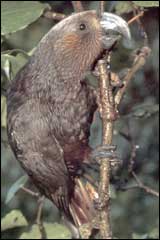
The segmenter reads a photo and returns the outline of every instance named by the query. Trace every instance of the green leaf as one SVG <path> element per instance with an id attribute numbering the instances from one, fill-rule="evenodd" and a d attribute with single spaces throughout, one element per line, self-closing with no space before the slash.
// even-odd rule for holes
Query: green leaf
<path id="1" fill-rule="evenodd" d="M 4 231 L 8 229 L 13 229 L 11 228 L 19 227 L 28 226 L 28 223 L 26 219 L 23 215 L 19 210 L 13 210 L 5 216 L 1 221 L 1 230 Z"/>
<path id="2" fill-rule="evenodd" d="M 132 235 L 132 239 L 148 239 L 148 234 L 141 234 L 133 233 Z"/>
<path id="3" fill-rule="evenodd" d="M 44 225 L 46 232 L 48 240 L 49 239 L 71 239 L 71 234 L 69 230 L 66 226 L 60 224 L 54 223 L 55 224 L 48 223 L 44 224 Z"/>
<path id="4" fill-rule="evenodd" d="M 27 175 L 23 175 L 25 176 L 20 177 L 11 187 L 8 192 L 7 195 L 5 202 L 7 205 L 15 195 L 19 189 L 23 186 L 24 186 L 24 185 L 27 181 L 28 180 L 28 176 Z"/>
<path id="5" fill-rule="evenodd" d="M 12 33 L 25 28 L 30 24 L 39 18 L 42 14 L 44 10 L 44 9 L 48 7 L 48 4 L 42 4 L 37 1 L 2 1 L 1 5 L 1 9 L 2 17 L 1 16 L 2 35 L 6 35 L 7 34 Z"/>
<path id="6" fill-rule="evenodd" d="M 159 7 L 159 1 L 131 1 L 136 5 L 142 7 Z"/>
<path id="7" fill-rule="evenodd" d="M 50 223 L 44 223 L 44 228 L 46 233 L 47 239 L 71 239 L 71 234 L 69 230 L 63 225 L 62 225 L 55 223 L 54 224 Z M 21 235 L 19 239 L 41 239 L 41 236 L 38 225 L 33 225 L 29 232 L 26 232 Z"/>
<path id="8" fill-rule="evenodd" d="M 30 231 L 22 233 L 20 237 L 18 238 L 21 239 L 41 239 L 41 235 L 39 229 L 37 225 L 33 225 L 31 229 L 30 230 Z"/>
<path id="9" fill-rule="evenodd" d="M 139 104 L 139 105 L 133 108 L 131 112 L 132 116 L 138 118 L 143 118 L 141 117 L 146 118 L 151 117 L 153 115 L 159 112 L 159 105 L 157 104 L 149 104 L 151 105 L 143 104 Z"/>
<path id="10" fill-rule="evenodd" d="M 9 59 L 6 59 L 5 63 L 4 64 L 4 69 L 7 79 L 11 80 L 11 65 Z"/>
<path id="11" fill-rule="evenodd" d="M 6 118 L 7 114 L 6 101 L 6 97 L 2 95 L 1 96 L 1 127 L 7 128 L 6 127 Z"/>
<path id="12" fill-rule="evenodd" d="M 131 4 L 129 1 L 118 1 L 118 2 L 115 6 L 116 14 L 121 15 L 122 14 L 131 12 L 133 9 L 132 5 Z"/>
<path id="13" fill-rule="evenodd" d="M 148 235 L 150 239 L 159 239 L 159 228 L 157 225 L 157 227 L 152 229 L 150 233 Z"/>
<path id="14" fill-rule="evenodd" d="M 2 35 L 1 38 L 1 45 L 4 41 L 4 39 Z"/>
<path id="15" fill-rule="evenodd" d="M 20 53 L 15 56 L 14 56 L 7 54 L 2 54 L 1 59 L 1 67 L 4 71 L 8 79 L 9 80 L 10 80 L 15 77 L 16 73 L 22 68 L 27 61 L 26 57 L 24 57 L 24 55 Z"/>

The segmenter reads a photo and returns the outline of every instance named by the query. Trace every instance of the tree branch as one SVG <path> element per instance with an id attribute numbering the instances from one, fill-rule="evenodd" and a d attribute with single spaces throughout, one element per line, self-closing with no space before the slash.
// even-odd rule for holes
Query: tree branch
<path id="1" fill-rule="evenodd" d="M 42 215 L 42 211 L 44 203 L 45 197 L 43 196 L 39 196 L 38 203 L 37 217 L 36 220 L 37 225 L 38 225 L 41 236 L 41 239 L 46 239 L 46 234 L 43 224 Z"/>
<path id="2" fill-rule="evenodd" d="M 134 178 L 137 184 L 137 188 L 138 187 L 144 190 L 144 191 L 157 197 L 159 197 L 159 192 L 156 191 L 142 183 L 142 182 L 138 177 L 134 171 L 130 172 L 132 173 L 132 175 Z"/>
<path id="3" fill-rule="evenodd" d="M 44 12 L 43 15 L 44 17 L 50 19 L 58 21 L 60 21 L 67 17 L 65 14 L 59 13 L 54 12 L 50 10 L 48 10 Z M 75 12 L 79 12 L 84 11 L 84 9 L 82 5 L 81 1 L 72 1 L 72 4 Z"/>
<path id="4" fill-rule="evenodd" d="M 84 9 L 82 5 L 81 1 L 72 1 L 72 4 L 75 12 L 79 12 L 84 11 Z"/>
<path id="5" fill-rule="evenodd" d="M 34 192 L 31 190 L 23 186 L 21 188 L 19 188 L 28 194 L 34 197 L 39 198 L 40 194 L 38 192 Z"/>
<path id="6" fill-rule="evenodd" d="M 63 20 L 66 16 L 65 14 L 58 13 L 50 11 L 45 11 L 43 15 L 44 17 L 50 19 L 59 21 Z"/>
<path id="7" fill-rule="evenodd" d="M 140 49 L 135 57 L 132 67 L 133 68 L 130 68 L 126 76 L 125 77 L 123 82 L 124 86 L 121 88 L 120 88 L 115 97 L 115 103 L 116 107 L 119 105 L 123 97 L 130 82 L 132 78 L 135 74 L 146 62 L 146 60 L 150 54 L 151 51 L 149 47 L 145 46 L 146 47 L 142 47 L 142 49 Z"/>
<path id="8" fill-rule="evenodd" d="M 143 25 L 139 17 L 135 19 L 138 25 L 140 30 L 141 36 L 144 40 L 144 45 L 148 46 L 148 37 Z M 140 8 L 141 7 L 136 6 L 132 1 L 131 4 L 133 8 L 133 12 L 135 17 L 139 15 L 143 12 Z"/>
<path id="9" fill-rule="evenodd" d="M 130 142 L 131 146 L 131 152 L 129 161 L 129 165 L 128 169 L 129 173 L 131 173 L 135 180 L 137 184 L 137 185 L 131 187 L 138 188 L 140 188 L 144 190 L 144 191 L 153 195 L 157 197 L 159 197 L 159 193 L 151 188 L 142 183 L 142 182 L 138 177 L 134 171 L 133 169 L 134 167 L 136 155 L 137 147 L 137 145 L 135 145 L 133 140 L 130 134 L 129 135 L 128 141 Z"/>
<path id="10" fill-rule="evenodd" d="M 159 192 L 147 186 L 142 182 L 134 171 L 133 169 L 134 167 L 136 155 L 136 151 L 138 147 L 139 146 L 135 145 L 130 134 L 127 135 L 127 137 L 124 133 L 123 135 L 124 135 L 126 140 L 128 140 L 131 145 L 131 152 L 129 161 L 129 165 L 128 169 L 129 173 L 131 173 L 135 180 L 137 184 L 138 185 L 130 186 L 123 187 L 120 189 L 124 190 L 128 190 L 132 189 L 139 188 L 143 189 L 144 191 L 157 197 L 159 197 Z"/>
<path id="11" fill-rule="evenodd" d="M 102 145 L 111 145 L 112 141 L 113 131 L 113 122 L 115 119 L 114 105 L 114 101 L 112 93 L 112 90 L 109 79 L 109 72 L 106 68 L 105 61 L 103 60 L 99 60 L 98 63 L 98 67 L 100 75 L 99 80 L 100 91 L 101 101 L 101 114 L 103 129 L 103 136 Z M 112 237 L 112 233 L 110 219 L 110 209 L 109 202 L 110 198 L 109 193 L 110 171 L 110 159 L 108 158 L 104 158 L 101 160 L 100 171 L 100 179 L 98 192 L 99 194 L 99 203 L 101 204 L 101 208 L 99 210 L 99 225 L 101 237 L 103 239 L 111 239 Z"/>
<path id="12" fill-rule="evenodd" d="M 113 131 L 113 123 L 117 117 L 117 109 L 126 91 L 128 85 L 135 74 L 146 62 L 146 58 L 150 55 L 150 51 L 151 51 L 149 47 L 144 47 L 139 51 L 138 51 L 134 59 L 132 67 L 128 72 L 124 79 L 124 86 L 118 90 L 117 94 L 114 97 L 112 90 L 110 82 L 110 76 L 109 71 L 106 67 L 104 60 L 98 60 L 98 68 L 100 75 L 99 81 L 100 91 L 100 97 L 101 103 L 99 109 L 101 114 L 103 130 L 103 136 L 102 145 L 111 145 L 112 141 Z M 102 207 L 99 210 L 99 223 L 100 233 L 102 239 L 112 239 L 112 233 L 110 220 L 109 191 L 110 169 L 110 158 L 105 158 L 101 160 L 100 171 L 99 194 L 99 201 Z M 152 192 L 146 186 L 139 182 L 139 186 L 147 191 Z"/>
<path id="13" fill-rule="evenodd" d="M 99 1 L 99 6 L 97 12 L 99 17 L 100 16 L 101 16 L 104 11 L 104 9 L 105 1 Z"/>
<path id="14" fill-rule="evenodd" d="M 140 13 L 136 15 L 128 21 L 128 25 L 132 24 L 134 22 L 138 20 L 136 19 L 138 19 L 144 15 L 144 11 L 141 11 Z"/>

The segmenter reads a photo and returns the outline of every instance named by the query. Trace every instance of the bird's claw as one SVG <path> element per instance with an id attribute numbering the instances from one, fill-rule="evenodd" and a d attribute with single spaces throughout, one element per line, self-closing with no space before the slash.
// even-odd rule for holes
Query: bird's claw
<path id="1" fill-rule="evenodd" d="M 102 159 L 107 158 L 105 159 L 109 159 L 111 167 L 113 167 L 120 164 L 121 162 L 118 157 L 115 151 L 116 150 L 116 146 L 108 145 L 101 145 L 103 146 L 99 146 L 94 150 L 93 151 L 91 156 L 93 160 L 94 160 L 99 164 L 101 164 Z"/>
<path id="2" fill-rule="evenodd" d="M 93 201 L 95 209 L 99 210 L 100 212 L 105 206 L 100 200 L 100 198 L 95 198 L 97 199 L 93 199 L 95 200 Z"/>
<path id="3" fill-rule="evenodd" d="M 121 88 L 123 85 L 123 83 L 120 77 L 117 73 L 111 72 L 109 74 L 110 79 L 110 83 L 112 87 L 114 87 Z M 100 77 L 100 74 L 98 66 L 96 65 L 93 71 L 92 72 L 95 77 Z"/>

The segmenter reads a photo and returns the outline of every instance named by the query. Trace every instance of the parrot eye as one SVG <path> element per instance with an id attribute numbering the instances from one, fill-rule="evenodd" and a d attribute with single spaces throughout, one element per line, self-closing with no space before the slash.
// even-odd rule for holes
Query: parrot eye
<path id="1" fill-rule="evenodd" d="M 85 30 L 86 29 L 86 25 L 83 23 L 79 25 L 79 29 L 81 30 Z"/>

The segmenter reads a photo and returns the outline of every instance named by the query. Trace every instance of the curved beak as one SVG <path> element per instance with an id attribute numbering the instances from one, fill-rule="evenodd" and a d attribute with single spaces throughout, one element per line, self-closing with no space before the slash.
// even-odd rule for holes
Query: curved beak
<path id="1" fill-rule="evenodd" d="M 129 27 L 126 21 L 122 18 L 121 17 L 111 13 L 108 13 L 104 12 L 101 17 L 100 22 L 100 24 L 102 28 L 102 41 L 105 47 L 106 48 L 110 48 L 115 42 L 116 41 L 122 36 L 128 40 L 131 40 L 131 36 Z"/>

